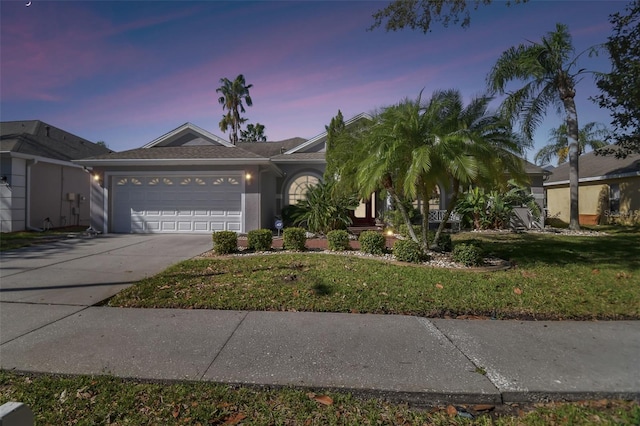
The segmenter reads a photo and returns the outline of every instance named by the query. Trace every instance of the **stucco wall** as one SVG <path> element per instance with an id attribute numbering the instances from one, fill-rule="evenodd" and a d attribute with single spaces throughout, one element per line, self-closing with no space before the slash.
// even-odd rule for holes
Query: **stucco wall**
<path id="1" fill-rule="evenodd" d="M 589 183 L 581 183 L 579 189 L 579 215 L 599 215 L 601 223 L 606 220 L 609 208 L 609 185 L 615 183 L 619 185 L 620 189 L 620 213 L 624 215 L 635 214 L 640 208 L 640 177 L 630 177 L 632 178 L 606 180 Z M 548 187 L 546 188 L 548 213 L 550 218 L 556 218 L 568 223 L 569 221 L 570 200 L 568 183 L 567 185 Z"/>
<path id="2" fill-rule="evenodd" d="M 70 167 L 47 163 L 39 162 L 31 167 L 30 220 L 30 225 L 39 228 L 43 228 L 45 218 L 49 218 L 53 227 L 70 226 L 90 226 L 90 214 L 89 189 L 90 175 L 80 168 Z"/>
<path id="3" fill-rule="evenodd" d="M 272 229 L 275 227 L 274 222 L 275 216 L 281 213 L 277 211 L 276 182 L 276 178 L 273 172 L 263 172 L 261 175 L 261 186 L 260 190 L 262 207 L 261 228 Z"/>
<path id="4" fill-rule="evenodd" d="M 0 185 L 0 232 L 13 232 L 25 230 L 26 198 L 25 199 L 26 190 L 26 160 L 22 159 L 12 158 L 8 157 L 2 157 L 0 165 L 0 174 L 7 177 L 7 185 L 3 184 Z"/>

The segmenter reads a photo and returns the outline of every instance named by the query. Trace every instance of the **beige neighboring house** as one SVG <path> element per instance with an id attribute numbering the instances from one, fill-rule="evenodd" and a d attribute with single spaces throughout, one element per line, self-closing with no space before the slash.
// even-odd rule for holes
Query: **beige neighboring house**
<path id="1" fill-rule="evenodd" d="M 0 123 L 0 232 L 9 232 L 77 225 L 82 226 L 90 226 L 90 174 L 81 166 L 70 162 L 73 160 L 113 152 L 108 149 L 75 135 L 38 120 L 29 121 L 12 121 Z"/>
<path id="2" fill-rule="evenodd" d="M 625 224 L 640 223 L 640 154 L 633 154 L 624 159 L 618 159 L 613 156 L 602 156 L 592 152 L 579 157 L 579 220 L 582 225 L 613 223 L 621 223 Z M 569 223 L 569 163 L 565 163 L 554 169 L 544 185 L 546 196 L 548 218 L 560 220 L 565 223 Z"/>

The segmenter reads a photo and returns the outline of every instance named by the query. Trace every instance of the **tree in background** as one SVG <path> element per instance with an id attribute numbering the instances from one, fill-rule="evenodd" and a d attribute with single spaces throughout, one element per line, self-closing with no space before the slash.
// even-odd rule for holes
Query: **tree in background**
<path id="1" fill-rule="evenodd" d="M 502 104 L 503 111 L 511 118 L 520 122 L 522 133 L 531 140 L 534 132 L 543 119 L 548 107 L 552 106 L 556 108 L 558 114 L 564 114 L 567 131 L 569 164 L 570 212 L 569 229 L 575 230 L 579 229 L 578 191 L 578 116 L 575 103 L 575 93 L 576 77 L 585 70 L 573 71 L 576 61 L 571 37 L 566 26 L 562 24 L 556 24 L 556 31 L 547 33 L 539 43 L 532 42 L 508 49 L 499 58 L 486 78 L 489 89 L 492 93 L 508 94 Z M 505 85 L 512 80 L 520 80 L 525 82 L 524 86 L 517 90 L 508 92 Z"/>
<path id="2" fill-rule="evenodd" d="M 562 124 L 557 128 L 551 129 L 549 143 L 537 152 L 534 158 L 536 164 L 541 165 L 550 163 L 553 158 L 557 157 L 557 165 L 564 163 L 567 159 L 568 153 L 568 132 L 566 124 Z M 578 155 L 585 153 L 587 146 L 594 150 L 602 148 L 608 145 L 607 140 L 610 134 L 609 130 L 602 123 L 589 122 L 580 129 L 578 135 Z"/>
<path id="3" fill-rule="evenodd" d="M 265 126 L 259 123 L 254 124 L 248 124 L 246 130 L 240 130 L 240 137 L 239 142 L 266 142 L 268 137 L 264 134 Z"/>
<path id="4" fill-rule="evenodd" d="M 600 107 L 610 109 L 612 118 L 613 133 L 618 149 L 606 149 L 602 151 L 607 154 L 614 154 L 618 157 L 624 157 L 632 153 L 640 153 L 640 1 L 634 0 L 626 8 L 627 15 L 617 13 L 610 16 L 610 21 L 613 26 L 613 34 L 605 45 L 612 60 L 612 69 L 610 73 L 600 75 L 597 80 L 597 85 L 602 94 L 593 98 Z"/>
<path id="5" fill-rule="evenodd" d="M 240 130 L 240 126 L 248 119 L 241 117 L 240 113 L 246 113 L 243 102 L 248 106 L 252 106 L 252 100 L 249 93 L 252 84 L 247 85 L 244 76 L 240 73 L 233 82 L 226 78 L 221 78 L 220 81 L 221 86 L 215 90 L 222 95 L 217 100 L 227 112 L 219 123 L 220 129 L 225 133 L 230 127 L 230 142 L 235 145 L 239 139 L 238 135 Z"/>
<path id="6" fill-rule="evenodd" d="M 108 148 L 108 147 L 105 141 L 101 140 L 96 142 L 96 145 L 106 148 Z"/>
<path id="7" fill-rule="evenodd" d="M 369 29 L 373 29 L 383 25 L 387 31 L 397 31 L 407 27 L 413 30 L 418 29 L 424 33 L 431 32 L 432 22 L 440 22 L 444 27 L 448 27 L 450 23 L 466 28 L 470 25 L 470 6 L 475 10 L 480 6 L 492 4 L 492 0 L 394 0 L 389 5 L 373 14 L 374 23 Z M 497 2 L 507 5 L 525 3 L 529 0 L 508 0 Z"/>

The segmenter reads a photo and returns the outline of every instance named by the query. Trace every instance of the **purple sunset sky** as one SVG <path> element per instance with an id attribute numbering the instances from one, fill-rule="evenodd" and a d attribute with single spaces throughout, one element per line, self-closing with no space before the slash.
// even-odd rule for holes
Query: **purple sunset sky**
<path id="1" fill-rule="evenodd" d="M 624 11 L 627 1 L 537 1 L 506 7 L 501 0 L 473 12 L 470 29 L 436 27 L 430 34 L 409 30 L 388 33 L 381 29 L 366 31 L 373 22 L 372 13 L 389 3 L 381 1 L 263 1 L 259 2 L 185 1 L 54 1 L 34 0 L 28 8 L 25 1 L 1 1 L 0 6 L 0 112 L 2 121 L 39 119 L 93 141 L 104 140 L 111 149 L 119 151 L 139 147 L 188 121 L 227 139 L 217 126 L 223 113 L 215 91 L 222 76 L 232 80 L 241 72 L 253 87 L 250 91 L 254 104 L 245 115 L 251 123 L 263 123 L 269 140 L 280 140 L 296 136 L 310 138 L 320 133 L 340 108 L 346 118 L 399 102 L 404 97 L 416 98 L 422 88 L 426 97 L 438 89 L 458 88 L 466 98 L 483 93 L 487 73 L 502 51 L 527 40 L 538 41 L 560 21 L 568 25 L 577 52 L 606 41 L 611 32 L 608 14 Z M 590 74 L 579 83 L 576 98 L 580 124 L 594 121 L 609 124 L 609 111 L 599 109 L 588 97 L 598 93 Z M 529 160 L 548 139 L 548 131 L 561 121 L 551 109 L 536 136 L 536 147 L 527 154 Z M 579 67 L 606 72 L 610 68 L 606 53 L 597 58 L 582 57 Z"/>

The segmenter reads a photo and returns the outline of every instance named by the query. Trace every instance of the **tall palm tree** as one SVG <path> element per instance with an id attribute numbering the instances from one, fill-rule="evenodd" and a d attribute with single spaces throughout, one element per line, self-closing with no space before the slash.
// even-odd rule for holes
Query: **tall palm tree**
<path id="1" fill-rule="evenodd" d="M 570 229 L 579 229 L 578 190 L 578 117 L 574 99 L 576 79 L 584 70 L 573 71 L 577 58 L 574 53 L 571 37 L 566 26 L 562 24 L 556 24 L 556 31 L 547 33 L 539 43 L 532 42 L 508 49 L 499 58 L 487 76 L 487 83 L 491 93 L 507 94 L 502 106 L 506 114 L 513 119 L 518 119 L 524 134 L 531 140 L 536 127 L 543 120 L 547 107 L 554 106 L 559 114 L 564 113 L 567 132 L 569 164 L 570 198 Z M 524 86 L 512 92 L 506 92 L 506 84 L 514 79 L 526 82 Z"/>
<path id="2" fill-rule="evenodd" d="M 219 123 L 220 129 L 225 133 L 231 126 L 230 139 L 231 143 L 237 144 L 239 138 L 238 135 L 241 124 L 248 120 L 240 116 L 240 113 L 246 113 L 243 102 L 248 106 L 252 106 L 252 100 L 249 93 L 249 89 L 254 85 L 251 84 L 247 85 L 244 76 L 240 73 L 233 82 L 226 78 L 221 78 L 220 81 L 221 86 L 215 90 L 222 95 L 217 100 L 227 112 Z"/>
<path id="3" fill-rule="evenodd" d="M 550 162 L 555 156 L 558 159 L 557 164 L 562 164 L 567 160 L 568 150 L 568 132 L 566 124 L 562 124 L 557 128 L 550 130 L 550 135 L 549 144 L 545 146 L 536 153 L 534 160 L 539 166 Z M 588 145 L 593 150 L 598 149 L 608 145 L 607 138 L 611 132 L 601 123 L 589 122 L 580 129 L 578 135 L 578 155 L 584 154 Z"/>
<path id="4" fill-rule="evenodd" d="M 506 173 L 510 172 L 517 177 L 523 176 L 522 161 L 515 154 L 520 151 L 517 138 L 513 137 L 509 122 L 496 115 L 488 113 L 487 108 L 490 98 L 482 97 L 472 100 L 468 106 L 464 107 L 459 90 L 436 91 L 429 101 L 423 104 L 420 96 L 416 101 L 406 99 L 398 104 L 385 109 L 375 120 L 375 124 L 361 134 L 365 155 L 358 170 L 357 179 L 362 194 L 368 194 L 379 189 L 384 189 L 391 195 L 407 224 L 411 238 L 422 245 L 424 249 L 428 248 L 427 238 L 429 202 L 421 203 L 423 220 L 422 238 L 418 238 L 413 231 L 408 214 L 402 205 L 405 199 L 413 200 L 418 196 L 423 200 L 428 200 L 435 185 L 442 184 L 451 185 L 453 192 L 444 220 L 436 234 L 436 242 L 455 205 L 461 186 L 506 180 Z"/>

